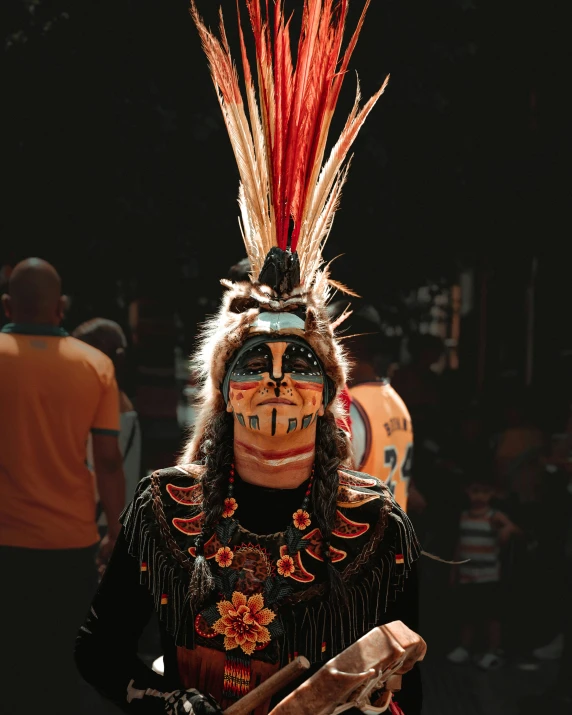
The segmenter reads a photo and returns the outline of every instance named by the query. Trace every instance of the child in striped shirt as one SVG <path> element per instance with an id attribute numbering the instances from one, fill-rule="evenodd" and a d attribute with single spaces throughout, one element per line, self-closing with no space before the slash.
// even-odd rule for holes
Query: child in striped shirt
<path id="1" fill-rule="evenodd" d="M 475 662 L 484 670 L 493 670 L 502 666 L 501 647 L 501 634 L 499 612 L 501 565 L 500 553 L 501 547 L 514 534 L 520 533 L 519 528 L 503 513 L 491 507 L 495 491 L 492 481 L 484 473 L 468 477 L 466 491 L 469 501 L 469 508 L 461 513 L 459 535 L 455 560 L 467 560 L 453 571 L 453 580 L 458 590 L 457 598 L 462 615 L 460 643 L 447 657 L 452 663 L 461 664 L 469 661 L 476 626 L 482 625 L 487 638 L 486 651 Z"/>

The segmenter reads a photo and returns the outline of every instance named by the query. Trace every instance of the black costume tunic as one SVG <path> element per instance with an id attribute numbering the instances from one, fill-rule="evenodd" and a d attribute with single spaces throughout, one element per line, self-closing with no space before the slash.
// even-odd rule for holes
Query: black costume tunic
<path id="1" fill-rule="evenodd" d="M 189 603 L 189 580 L 195 557 L 195 541 L 203 523 L 201 466 L 189 465 L 160 471 L 142 481 L 133 501 L 122 516 L 123 529 L 76 645 L 76 660 L 83 677 L 127 713 L 214 712 L 205 704 L 193 704 L 194 710 L 177 709 L 177 697 L 190 687 L 211 695 L 224 707 L 297 655 L 305 655 L 314 666 L 311 672 L 376 626 L 399 618 L 415 629 L 416 593 L 398 597 L 420 551 L 409 521 L 382 482 L 363 474 L 341 469 L 337 516 L 330 547 L 332 562 L 345 580 L 348 607 L 336 607 L 328 596 L 327 570 L 323 560 L 321 535 L 312 522 L 300 530 L 298 545 L 286 544 L 285 528 L 302 502 L 306 485 L 290 490 L 259 488 L 236 479 L 234 494 L 238 507 L 205 544 L 204 554 L 215 577 L 216 586 L 209 601 L 196 614 Z M 138 640 L 154 610 L 158 611 L 164 656 L 165 676 L 154 673 L 137 656 Z M 240 607 L 250 609 L 253 619 L 259 622 L 249 640 L 238 646 L 232 618 Z M 418 702 L 405 714 L 414 715 L 420 711 L 418 678 L 407 675 L 403 693 Z M 255 712 L 267 713 L 269 703 Z M 417 590 L 412 578 L 407 588 Z"/>

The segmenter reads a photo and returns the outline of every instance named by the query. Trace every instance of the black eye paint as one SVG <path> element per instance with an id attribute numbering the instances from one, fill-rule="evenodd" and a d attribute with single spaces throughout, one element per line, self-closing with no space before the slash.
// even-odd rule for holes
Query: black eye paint
<path id="1" fill-rule="evenodd" d="M 272 353 L 268 345 L 264 344 L 253 350 L 248 350 L 240 356 L 233 368 L 231 377 L 242 375 L 257 375 L 272 371 Z"/>
<path id="2" fill-rule="evenodd" d="M 327 376 L 318 357 L 311 346 L 303 340 L 295 336 L 272 337 L 256 336 L 247 341 L 230 363 L 222 387 L 223 396 L 228 400 L 230 383 L 232 380 L 244 382 L 259 380 L 266 373 L 275 384 L 270 386 L 269 393 L 274 393 L 279 397 L 278 389 L 285 375 L 291 375 L 296 380 L 303 382 L 319 383 L 324 385 L 324 403 L 328 404 L 335 390 L 333 385 Z M 282 369 L 283 375 L 279 377 L 272 374 L 274 361 L 273 355 L 269 343 L 283 342 L 287 343 L 282 356 Z"/>

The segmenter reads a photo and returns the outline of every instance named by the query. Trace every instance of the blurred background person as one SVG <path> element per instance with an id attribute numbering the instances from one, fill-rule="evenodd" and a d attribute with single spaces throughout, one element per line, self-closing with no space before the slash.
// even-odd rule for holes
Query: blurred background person
<path id="1" fill-rule="evenodd" d="M 542 460 L 547 453 L 547 436 L 541 424 L 539 411 L 529 391 L 511 378 L 499 380 L 496 397 L 493 402 L 496 426 L 491 435 L 491 441 L 496 491 L 496 506 L 508 515 L 522 530 L 524 538 L 511 542 L 503 555 L 503 570 L 507 596 L 513 603 L 513 607 L 506 612 L 505 629 L 511 656 L 521 663 L 533 662 L 532 649 L 545 644 L 541 641 L 548 635 L 546 625 L 553 619 L 551 614 L 543 614 L 542 619 L 534 619 L 526 629 L 522 629 L 522 622 L 545 595 L 546 578 L 531 578 L 532 573 L 545 573 L 555 558 L 549 553 L 542 554 L 546 547 L 546 537 L 552 532 L 558 507 L 551 494 L 546 509 L 541 508 L 542 484 L 546 476 Z M 551 543 L 549 549 L 559 550 L 555 543 Z M 551 588 L 556 586 L 552 578 Z"/>
<path id="2" fill-rule="evenodd" d="M 141 431 L 137 413 L 125 390 L 123 375 L 127 348 L 127 339 L 120 325 L 113 321 L 103 318 L 95 318 L 79 325 L 72 333 L 74 337 L 98 349 L 110 358 L 113 363 L 119 390 L 120 427 L 119 440 L 119 445 L 123 458 L 123 466 L 125 477 L 125 494 L 126 504 L 130 502 L 141 477 Z"/>
<path id="3" fill-rule="evenodd" d="M 570 565 L 571 552 L 572 498 L 572 464 L 570 450 L 570 434 L 566 432 L 551 435 L 546 456 L 542 456 L 543 469 L 538 489 L 537 512 L 534 536 L 538 551 L 537 557 L 538 563 L 542 565 L 543 581 L 550 583 L 552 605 L 544 614 L 536 633 L 537 647 L 532 650 L 532 656 L 539 661 L 554 661 L 564 657 L 565 648 L 569 649 L 570 643 L 566 644 L 565 631 L 570 628 L 570 602 L 572 601 Z M 568 674 L 572 678 L 572 668 Z"/>
<path id="4" fill-rule="evenodd" d="M 178 316 L 174 308 L 175 300 L 167 284 L 156 290 L 156 276 L 152 273 L 137 285 L 136 296 L 128 305 L 128 321 L 132 344 L 131 357 L 134 369 L 134 383 L 133 399 L 138 415 L 142 436 L 142 471 L 146 475 L 165 464 L 175 463 L 183 435 L 178 419 L 180 388 L 177 380 Z"/>
<path id="5" fill-rule="evenodd" d="M 60 326 L 66 302 L 61 293 L 61 280 L 53 265 L 32 257 L 16 265 L 9 279 L 9 293 L 2 296 L 2 304 L 8 321 L 0 334 L 0 564 L 4 584 L 0 592 L 0 625 L 4 663 L 0 673 L 2 680 L 2 712 L 8 715 L 31 715 L 38 712 L 38 700 L 28 696 L 31 685 L 42 701 L 61 715 L 77 715 L 78 679 L 73 661 L 73 641 L 97 585 L 96 553 L 101 564 L 109 558 L 120 529 L 119 516 L 125 502 L 121 452 L 118 445 L 119 423 L 118 392 L 112 362 L 99 351 L 69 336 Z M 99 496 L 109 524 L 107 536 L 100 542 L 95 520 L 95 498 L 91 474 L 86 465 L 86 442 L 91 431 Z"/>
<path id="6" fill-rule="evenodd" d="M 561 615 L 560 625 L 562 629 L 557 642 L 553 641 L 545 646 L 534 651 L 534 655 L 541 660 L 560 659 L 554 682 L 543 692 L 535 696 L 521 699 L 519 714 L 524 715 L 534 715 L 539 712 L 549 712 L 553 715 L 568 715 L 572 710 L 572 611 L 570 605 L 572 601 L 572 519 L 568 519 L 564 546 L 564 560 L 561 564 L 562 571 L 564 578 L 564 587 L 560 611 Z M 572 497 L 572 481 L 568 487 L 568 493 Z"/>
<path id="7" fill-rule="evenodd" d="M 363 301 L 340 300 L 331 304 L 328 310 L 332 319 L 339 319 L 345 311 L 352 312 L 340 325 L 345 337 L 344 346 L 350 354 L 352 366 L 348 381 L 349 405 L 354 463 L 354 468 L 372 475 L 387 483 L 401 507 L 407 511 L 410 489 L 413 497 L 413 510 L 423 511 L 424 499 L 411 483 L 411 473 L 413 458 L 413 429 L 411 417 L 405 403 L 392 387 L 387 376 L 387 368 L 391 362 L 391 357 L 384 343 L 380 316 L 374 306 Z"/>
<path id="8" fill-rule="evenodd" d="M 530 394 L 523 388 L 510 386 L 502 389 L 500 409 L 500 428 L 495 439 L 495 466 L 498 486 L 504 498 L 508 499 L 521 518 L 532 523 L 535 518 L 534 514 L 542 473 L 541 457 L 547 447 L 545 435 L 535 419 L 534 403 Z"/>
<path id="9" fill-rule="evenodd" d="M 443 402 L 443 389 L 441 375 L 445 357 L 445 347 L 442 339 L 438 336 L 426 333 L 413 333 L 407 341 L 407 347 L 410 357 L 408 364 L 402 365 L 397 369 L 392 377 L 392 385 L 407 405 L 415 425 L 416 432 L 420 438 L 436 439 L 435 430 L 437 426 L 434 422 L 435 418 L 439 416 L 439 411 Z"/>
<path id="10" fill-rule="evenodd" d="M 250 279 L 251 265 L 248 257 L 243 257 L 241 260 L 231 266 L 227 275 L 228 280 L 235 282 L 246 281 Z"/>
<path id="11" fill-rule="evenodd" d="M 493 508 L 491 503 L 495 493 L 492 470 L 488 465 L 475 462 L 466 476 L 466 494 L 469 501 L 468 508 L 460 514 L 459 537 L 455 555 L 456 559 L 467 562 L 454 567 L 451 576 L 452 585 L 457 589 L 454 596 L 461 622 L 460 644 L 448 656 L 449 661 L 456 664 L 467 664 L 474 655 L 476 664 L 484 670 L 496 670 L 504 664 L 501 639 L 502 602 L 500 585 L 501 581 L 501 549 L 513 535 L 521 533 L 517 526 L 503 513 Z M 484 648 L 478 656 L 474 654 L 475 640 L 478 626 L 482 628 L 486 640 L 478 645 Z"/>

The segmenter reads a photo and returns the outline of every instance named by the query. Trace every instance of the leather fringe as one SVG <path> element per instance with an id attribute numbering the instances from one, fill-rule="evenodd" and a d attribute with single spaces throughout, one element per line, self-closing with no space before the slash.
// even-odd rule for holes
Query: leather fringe
<path id="1" fill-rule="evenodd" d="M 129 553 L 141 563 L 147 563 L 147 572 L 140 572 L 140 583 L 146 586 L 153 597 L 155 609 L 166 629 L 175 639 L 176 644 L 191 649 L 195 643 L 194 614 L 190 604 L 189 577 L 163 545 L 158 525 L 149 519 L 152 515 L 152 498 L 149 488 L 143 489 L 143 482 L 148 480 L 142 480 L 141 486 L 132 503 L 126 508 L 121 517 Z"/>
<path id="2" fill-rule="evenodd" d="M 390 527 L 386 533 L 388 538 L 392 532 L 394 536 L 392 545 L 382 542 L 382 546 L 372 558 L 377 565 L 365 575 L 360 572 L 352 584 L 347 586 L 347 606 L 342 609 L 328 599 L 321 599 L 305 607 L 282 607 L 280 615 L 285 634 L 282 644 L 281 659 L 283 665 L 298 654 L 304 655 L 312 662 L 326 661 L 348 647 L 374 627 L 383 622 L 388 603 L 395 600 L 397 593 L 401 591 L 414 563 L 420 555 L 420 546 L 408 519 L 403 519 L 398 508 L 389 513 Z"/>

